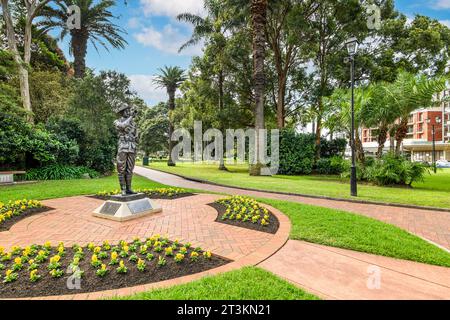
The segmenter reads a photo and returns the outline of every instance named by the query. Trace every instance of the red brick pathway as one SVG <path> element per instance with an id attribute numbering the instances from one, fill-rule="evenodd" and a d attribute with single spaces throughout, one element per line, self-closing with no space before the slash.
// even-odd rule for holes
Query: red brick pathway
<path id="1" fill-rule="evenodd" d="M 135 172 L 140 175 L 160 183 L 173 186 L 221 193 L 245 195 L 255 197 L 266 198 L 296 202 L 348 211 L 366 216 L 392 224 L 437 244 L 447 250 L 450 250 L 450 212 L 436 211 L 395 207 L 383 205 L 363 204 L 341 201 L 329 200 L 287 195 L 257 191 L 251 191 L 243 189 L 238 189 L 207 184 L 190 181 L 177 176 L 141 167 L 136 167 Z"/>
<path id="2" fill-rule="evenodd" d="M 215 222 L 217 211 L 207 205 L 220 197 L 213 195 L 196 195 L 175 200 L 158 200 L 162 207 L 164 212 L 127 222 L 116 222 L 93 217 L 91 212 L 101 205 L 102 201 L 87 197 L 75 197 L 43 201 L 45 205 L 55 208 L 55 210 L 27 218 L 14 225 L 9 232 L 0 232 L 0 245 L 8 248 L 15 245 L 22 246 L 33 244 L 42 244 L 46 241 L 50 241 L 55 244 L 62 240 L 67 247 L 75 243 L 85 245 L 91 242 L 99 244 L 106 240 L 116 243 L 120 240 L 132 241 L 134 237 L 146 238 L 155 234 L 167 235 L 172 240 L 179 239 L 182 243 L 190 242 L 194 247 L 199 246 L 221 256 L 234 260 L 240 259 L 266 245 L 275 235 L 237 227 Z"/>

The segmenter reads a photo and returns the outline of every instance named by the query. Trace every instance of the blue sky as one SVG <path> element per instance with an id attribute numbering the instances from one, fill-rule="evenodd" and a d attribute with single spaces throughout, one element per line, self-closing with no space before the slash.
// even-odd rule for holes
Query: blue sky
<path id="1" fill-rule="evenodd" d="M 88 51 L 87 62 L 88 66 L 97 70 L 116 70 L 127 74 L 132 81 L 133 88 L 150 104 L 166 99 L 164 91 L 154 87 L 151 81 L 153 76 L 157 73 L 159 68 L 165 65 L 175 65 L 185 68 L 189 66 L 192 56 L 201 53 L 201 46 L 193 47 L 180 54 L 177 49 L 189 38 L 192 30 L 189 25 L 176 21 L 176 16 L 180 13 L 187 12 L 202 13 L 202 0 L 128 0 L 128 5 L 124 5 L 124 0 L 116 0 L 118 5 L 113 11 L 120 18 L 115 22 L 123 27 L 127 32 L 126 38 L 129 44 L 125 50 L 112 50 L 108 52 L 101 48 L 98 54 L 92 46 Z M 396 0 L 397 9 L 409 16 L 413 17 L 416 14 L 423 14 L 437 19 L 450 26 L 450 0 Z M 61 45 L 68 57 L 67 40 Z"/>

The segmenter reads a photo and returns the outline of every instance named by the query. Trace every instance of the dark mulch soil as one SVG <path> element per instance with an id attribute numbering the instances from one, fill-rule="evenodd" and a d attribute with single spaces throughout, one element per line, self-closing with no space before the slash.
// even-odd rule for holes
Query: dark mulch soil
<path id="1" fill-rule="evenodd" d="M 263 226 L 260 224 L 255 224 L 249 221 L 243 222 L 244 221 L 228 220 L 230 219 L 223 220 L 221 219 L 222 215 L 226 212 L 226 208 L 223 204 L 217 203 L 211 203 L 207 205 L 212 207 L 218 211 L 218 215 L 215 221 L 221 223 L 240 227 L 259 231 L 274 234 L 278 231 L 279 226 L 279 222 L 275 215 L 273 215 L 269 210 L 269 225 Z"/>
<path id="2" fill-rule="evenodd" d="M 192 250 L 189 250 L 184 261 L 180 263 L 176 263 L 172 257 L 165 257 L 168 263 L 164 266 L 158 266 L 158 255 L 164 256 L 164 252 L 158 253 L 152 252 L 154 256 L 153 260 L 147 261 L 143 255 L 136 253 L 138 257 L 146 261 L 147 266 L 145 272 L 140 272 L 137 268 L 135 262 L 128 261 L 128 258 L 118 258 L 123 260 L 129 271 L 125 274 L 121 274 L 117 273 L 116 269 L 119 265 L 111 266 L 108 265 L 110 258 L 105 259 L 103 262 L 108 266 L 109 272 L 105 277 L 101 278 L 96 275 L 96 269 L 90 265 L 91 257 L 91 252 L 86 253 L 83 261 L 81 261 L 79 267 L 84 273 L 80 284 L 82 289 L 77 289 L 69 290 L 67 283 L 74 283 L 73 279 L 69 279 L 70 275 L 66 274 L 58 279 L 52 278 L 47 269 L 48 261 L 40 266 L 37 273 L 43 277 L 38 281 L 34 283 L 30 282 L 29 277 L 28 264 L 24 264 L 24 269 L 18 272 L 18 280 L 14 282 L 6 284 L 2 282 L 5 271 L 1 271 L 2 277 L 0 284 L 0 298 L 17 298 L 60 295 L 75 294 L 89 292 L 93 292 L 130 287 L 138 285 L 147 284 L 184 276 L 201 272 L 218 267 L 231 262 L 230 260 L 214 255 L 209 259 L 204 259 L 202 251 L 197 261 L 192 262 L 189 257 Z M 71 248 L 67 248 L 67 255 L 60 260 L 62 265 L 61 270 L 66 272 L 73 258 Z"/>
<path id="3" fill-rule="evenodd" d="M 188 197 L 195 195 L 196 194 L 190 193 L 180 193 L 182 194 L 178 194 L 171 197 L 160 195 L 147 195 L 147 198 L 151 199 L 160 200 L 173 200 Z M 89 196 L 89 197 L 105 201 L 110 200 L 111 197 L 109 196 L 104 196 L 92 195 L 94 196 Z"/>
<path id="4" fill-rule="evenodd" d="M 0 232 L 9 231 L 11 227 L 20 221 L 33 215 L 49 211 L 55 209 L 48 207 L 43 207 L 39 208 L 35 208 L 29 209 L 17 216 L 14 216 L 0 224 Z"/>

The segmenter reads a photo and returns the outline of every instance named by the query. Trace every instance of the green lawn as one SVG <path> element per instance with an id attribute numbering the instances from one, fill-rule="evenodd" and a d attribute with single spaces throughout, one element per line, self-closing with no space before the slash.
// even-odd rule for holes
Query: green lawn
<path id="1" fill-rule="evenodd" d="M 100 191 L 107 191 L 114 190 L 119 188 L 117 175 L 97 179 L 71 180 L 45 181 L 29 184 L 22 184 L 11 186 L 0 186 L 0 201 L 4 202 L 10 200 L 14 200 L 26 198 L 36 200 L 42 200 L 54 198 L 58 198 L 77 195 L 85 195 L 94 194 Z M 163 187 L 165 186 L 160 184 L 139 176 L 135 176 L 133 179 L 133 188 L 152 188 Z"/>
<path id="2" fill-rule="evenodd" d="M 290 202 L 276 200 L 258 199 L 260 201 L 268 204 L 278 209 L 287 215 L 292 223 L 290 238 L 315 243 L 396 258 L 443 266 L 450 267 L 450 253 L 443 250 L 426 241 L 395 226 L 363 216 L 342 211 Z"/>
<path id="3" fill-rule="evenodd" d="M 292 223 L 291 238 L 327 245 L 398 258 L 438 265 L 450 266 L 450 254 L 419 238 L 391 225 L 362 216 L 341 211 L 289 202 L 264 199 L 258 199 L 277 208 L 289 216 Z M 39 200 L 69 196 L 93 194 L 99 191 L 117 189 L 117 176 L 113 176 L 99 179 L 85 180 L 50 181 L 33 184 L 0 187 L 0 201 L 12 200 L 25 198 Z M 159 184 L 137 175 L 134 179 L 134 188 L 142 188 L 165 187 Z"/>
<path id="4" fill-rule="evenodd" d="M 149 167 L 189 177 L 197 178 L 226 185 L 272 191 L 287 192 L 291 193 L 349 199 L 350 195 L 350 189 L 348 181 L 334 176 L 287 176 L 279 175 L 271 177 L 252 177 L 248 175 L 247 166 L 241 165 L 229 166 L 229 172 L 218 170 L 216 165 L 180 163 L 175 167 L 169 167 L 163 162 L 151 163 Z M 450 170 L 440 170 L 437 175 L 427 175 L 424 182 L 416 183 L 413 189 L 403 188 L 381 187 L 370 185 L 359 185 L 359 199 L 388 203 L 408 204 L 446 208 L 450 208 Z"/>
<path id="5" fill-rule="evenodd" d="M 180 285 L 165 289 L 159 289 L 126 297 L 120 297 L 117 299 L 126 300 L 317 300 L 318 298 L 313 295 L 307 293 L 284 280 L 281 279 L 271 273 L 255 267 L 247 267 L 242 269 L 206 278 L 186 284 Z"/>

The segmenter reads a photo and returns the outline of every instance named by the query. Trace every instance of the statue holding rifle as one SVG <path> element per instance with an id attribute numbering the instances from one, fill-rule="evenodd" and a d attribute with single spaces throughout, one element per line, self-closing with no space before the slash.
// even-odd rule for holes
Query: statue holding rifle
<path id="1" fill-rule="evenodd" d="M 136 124 L 134 120 L 136 114 L 129 104 L 124 103 L 119 106 L 117 112 L 122 117 L 114 122 L 114 123 L 118 133 L 119 140 L 118 144 L 117 165 L 118 175 L 122 196 L 137 194 L 131 188 L 133 172 L 135 164 L 138 140 L 138 132 Z"/>

